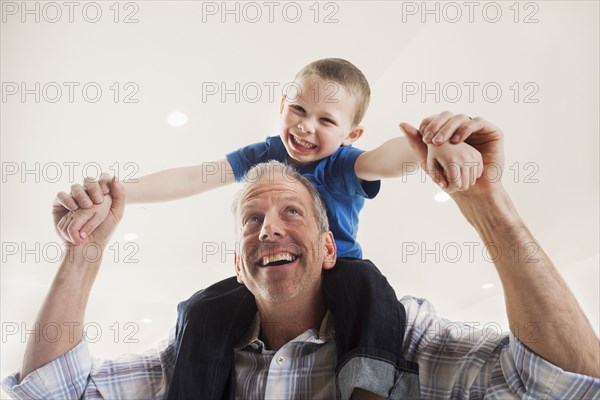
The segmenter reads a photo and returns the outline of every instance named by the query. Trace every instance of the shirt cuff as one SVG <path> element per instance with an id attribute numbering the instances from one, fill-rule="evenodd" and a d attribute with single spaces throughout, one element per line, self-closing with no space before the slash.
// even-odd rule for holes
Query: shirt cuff
<path id="1" fill-rule="evenodd" d="M 337 389 L 342 400 L 348 400 L 356 388 L 360 388 L 384 398 L 392 400 L 407 399 L 415 399 L 420 398 L 420 391 L 419 378 L 417 374 L 406 370 L 401 369 L 386 361 L 368 356 L 358 355 L 347 360 L 337 374 Z"/>
<path id="2" fill-rule="evenodd" d="M 236 182 L 240 182 L 243 180 L 245 173 L 241 162 L 240 162 L 239 150 L 226 154 L 226 159 L 230 164 L 234 173 L 235 178 Z"/>
<path id="3" fill-rule="evenodd" d="M 567 371 L 547 361 L 532 351 L 510 331 L 509 336 L 509 352 L 502 354 L 502 365 L 510 368 L 503 368 L 506 375 L 506 381 L 513 393 L 518 394 L 533 394 L 537 398 L 557 399 L 561 398 L 586 399 L 598 399 L 600 392 L 600 379 Z"/>
<path id="4" fill-rule="evenodd" d="M 6 393 L 14 399 L 61 399 L 80 399 L 86 387 L 91 369 L 92 361 L 86 341 L 82 340 L 76 347 L 45 365 L 30 373 L 19 383 L 21 373 L 18 372 L 4 378 L 1 383 Z"/>

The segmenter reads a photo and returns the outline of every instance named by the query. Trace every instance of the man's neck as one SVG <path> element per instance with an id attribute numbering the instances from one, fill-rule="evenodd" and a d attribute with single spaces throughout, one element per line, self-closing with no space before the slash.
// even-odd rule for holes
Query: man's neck
<path id="1" fill-rule="evenodd" d="M 313 328 L 319 330 L 326 312 L 326 308 L 321 291 L 313 296 L 301 296 L 301 299 L 293 299 L 287 302 L 263 304 L 257 302 L 258 311 L 260 316 L 261 324 L 260 338 L 269 350 L 278 350 L 288 342 L 307 330 Z"/>

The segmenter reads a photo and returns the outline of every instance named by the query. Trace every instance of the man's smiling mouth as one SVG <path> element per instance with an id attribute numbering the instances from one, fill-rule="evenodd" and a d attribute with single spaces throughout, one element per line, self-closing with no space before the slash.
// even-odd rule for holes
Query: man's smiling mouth
<path id="1" fill-rule="evenodd" d="M 297 256 L 290 253 L 281 253 L 277 254 L 262 257 L 262 258 L 257 264 L 258 266 L 265 267 L 270 267 L 279 266 L 291 263 L 297 259 Z"/>

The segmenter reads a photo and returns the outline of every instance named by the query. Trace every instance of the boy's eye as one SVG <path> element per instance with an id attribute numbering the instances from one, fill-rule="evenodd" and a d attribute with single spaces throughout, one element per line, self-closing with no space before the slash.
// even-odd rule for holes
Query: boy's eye
<path id="1" fill-rule="evenodd" d="M 306 111 L 300 106 L 298 105 L 292 105 L 291 107 L 297 111 L 302 112 Z"/>
<path id="2" fill-rule="evenodd" d="M 335 125 L 335 122 L 333 120 L 326 118 L 322 118 L 322 121 L 328 124 Z"/>

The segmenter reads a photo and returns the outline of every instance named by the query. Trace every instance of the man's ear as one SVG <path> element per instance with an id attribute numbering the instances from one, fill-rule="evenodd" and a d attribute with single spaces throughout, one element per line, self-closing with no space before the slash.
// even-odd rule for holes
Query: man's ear
<path id="1" fill-rule="evenodd" d="M 280 107 L 280 114 L 282 114 L 284 108 L 286 97 L 287 96 L 283 95 L 281 100 Z"/>
<path id="2" fill-rule="evenodd" d="M 326 253 L 323 262 L 323 269 L 328 270 L 335 266 L 337 257 L 337 253 L 336 244 L 332 232 L 328 231 L 325 238 L 324 249 Z"/>
<path id="3" fill-rule="evenodd" d="M 364 130 L 362 126 L 358 126 L 354 128 L 354 130 L 349 133 L 342 143 L 342 145 L 347 146 L 351 144 L 355 141 L 362 136 Z"/>
<path id="4" fill-rule="evenodd" d="M 243 284 L 244 284 L 241 274 L 240 270 L 239 259 L 237 253 L 234 253 L 234 268 L 236 275 L 238 283 Z"/>

